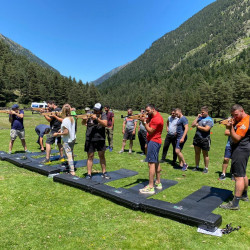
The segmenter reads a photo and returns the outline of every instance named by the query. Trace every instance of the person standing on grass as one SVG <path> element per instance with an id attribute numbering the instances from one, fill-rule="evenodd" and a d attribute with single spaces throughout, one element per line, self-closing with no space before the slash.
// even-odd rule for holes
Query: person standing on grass
<path id="1" fill-rule="evenodd" d="M 226 204 L 219 206 L 224 209 L 239 210 L 239 200 L 245 201 L 249 201 L 247 193 L 248 187 L 248 179 L 246 174 L 246 170 L 249 157 L 250 153 L 250 116 L 246 113 L 241 105 L 236 104 L 231 107 L 231 114 L 233 118 L 229 123 L 229 129 L 232 142 L 231 172 L 234 176 L 235 180 L 235 191 L 233 200 Z"/>
<path id="2" fill-rule="evenodd" d="M 204 167 L 203 173 L 208 173 L 208 169 L 209 161 L 208 151 L 210 150 L 211 141 L 210 134 L 211 129 L 214 125 L 213 120 L 208 114 L 208 107 L 204 105 L 201 109 L 201 113 L 196 117 L 192 124 L 192 127 L 196 127 L 196 131 L 195 135 L 193 139 L 193 143 L 195 152 L 195 159 L 196 167 L 192 170 L 195 171 L 199 171 L 199 166 L 200 158 L 201 150 L 203 155 L 205 168 Z"/>
<path id="3" fill-rule="evenodd" d="M 160 147 L 161 147 L 161 136 L 164 125 L 164 121 L 162 117 L 159 112 L 157 112 L 154 105 L 149 103 L 146 107 L 146 113 L 148 116 L 148 118 L 143 117 L 141 120 L 143 123 L 147 131 L 147 151 L 146 162 L 148 162 L 149 172 L 149 184 L 142 189 L 138 190 L 142 193 L 154 194 L 155 190 L 154 185 L 158 189 L 162 189 L 162 186 L 160 178 L 161 167 L 158 159 Z M 156 180 L 154 184 L 154 179 L 154 178 L 156 174 Z"/>
<path id="4" fill-rule="evenodd" d="M 230 161 L 232 152 L 231 143 L 230 131 L 228 127 L 227 127 L 225 131 L 225 135 L 229 137 L 228 138 L 227 143 L 225 149 L 224 158 L 222 166 L 222 172 L 219 178 L 219 180 L 225 180 L 226 178 L 226 172 L 229 162 Z M 234 179 L 233 174 L 231 178 L 233 181 Z"/>
<path id="5" fill-rule="evenodd" d="M 163 149 L 162 157 L 160 161 L 160 163 L 166 162 L 165 161 L 166 157 L 170 144 L 172 144 L 173 150 L 173 160 L 172 164 L 175 165 L 177 157 L 177 155 L 175 151 L 176 146 L 177 134 L 176 132 L 177 128 L 177 123 L 179 119 L 176 115 L 175 109 L 172 109 L 171 114 L 171 116 L 169 116 L 166 125 L 167 133 L 164 144 Z"/>
<path id="6" fill-rule="evenodd" d="M 23 109 L 19 110 L 19 106 L 18 104 L 14 104 L 12 107 L 12 109 L 9 113 L 9 121 L 11 124 L 10 136 L 9 151 L 9 155 L 10 153 L 11 155 L 14 142 L 17 137 L 17 135 L 20 139 L 23 147 L 26 153 L 30 153 L 30 152 L 27 148 L 26 142 L 25 139 L 25 131 L 23 123 L 24 113 Z"/>
<path id="7" fill-rule="evenodd" d="M 141 120 L 139 123 L 138 133 L 138 137 L 140 144 L 140 146 L 142 151 L 142 155 L 146 155 L 147 141 L 147 131 Z M 144 114 L 145 113 L 144 109 L 141 109 L 141 114 Z"/>
<path id="8" fill-rule="evenodd" d="M 36 134 L 37 132 L 38 138 L 37 142 L 40 146 L 40 149 L 43 153 L 44 151 L 43 138 L 46 133 L 47 135 L 50 131 L 50 126 L 44 124 L 40 124 L 36 126 L 35 129 Z"/>
<path id="9" fill-rule="evenodd" d="M 176 146 L 175 151 L 179 160 L 179 163 L 182 168 L 182 171 L 186 171 L 188 167 L 187 163 L 185 161 L 184 157 L 182 153 L 182 150 L 187 139 L 188 125 L 188 121 L 186 117 L 184 116 L 183 115 L 181 109 L 177 108 L 175 112 L 176 112 L 176 115 L 179 119 L 177 123 L 177 131 L 176 129 L 177 137 Z"/>
<path id="10" fill-rule="evenodd" d="M 111 178 L 106 171 L 106 165 L 105 152 L 106 148 L 105 143 L 105 128 L 107 125 L 107 118 L 106 114 L 101 110 L 103 109 L 101 104 L 100 103 L 96 103 L 93 108 L 94 112 L 91 116 L 87 121 L 84 120 L 82 121 L 87 123 L 86 137 L 85 146 L 85 153 L 86 151 L 88 155 L 87 166 L 87 174 L 85 178 L 87 179 L 91 179 L 92 177 L 92 170 L 94 155 L 95 151 L 98 151 L 100 162 L 102 169 L 102 177 L 106 179 L 110 179 Z"/>
<path id="11" fill-rule="evenodd" d="M 108 148 L 111 153 L 113 150 L 113 139 L 114 123 L 114 113 L 110 111 L 110 106 L 106 105 L 104 109 L 105 109 L 106 114 L 107 118 L 107 127 L 105 129 L 108 141 L 108 145 L 107 150 Z"/>
<path id="12" fill-rule="evenodd" d="M 71 113 L 72 112 L 71 107 L 69 104 L 65 104 L 62 109 L 62 117 L 63 119 L 60 132 L 57 132 L 52 135 L 55 137 L 61 136 L 63 141 L 63 148 L 67 157 L 69 168 L 69 170 L 70 174 L 75 175 L 74 162 L 73 151 L 76 137 L 75 132 L 75 121 Z"/>
<path id="13" fill-rule="evenodd" d="M 53 134 L 59 132 L 61 125 L 63 119 L 55 114 L 49 116 L 47 115 L 44 116 L 46 120 L 50 123 L 51 136 L 47 136 L 46 145 L 46 157 L 43 163 L 49 163 L 50 161 L 51 145 L 53 145 L 56 141 L 57 139 L 57 144 L 59 149 L 60 155 L 60 160 L 63 161 L 63 147 L 61 143 L 61 137 L 55 138 L 57 137 L 53 137 Z M 47 102 L 50 113 L 51 112 L 60 112 L 61 110 L 55 103 L 54 101 L 49 101 Z"/>
<path id="14" fill-rule="evenodd" d="M 122 148 L 119 153 L 123 153 L 125 148 L 126 142 L 128 140 L 130 140 L 129 150 L 129 154 L 133 153 L 132 152 L 133 142 L 133 140 L 135 140 L 136 128 L 137 124 L 137 121 L 138 120 L 129 118 L 129 116 L 132 116 L 133 114 L 133 113 L 132 109 L 128 109 L 128 117 L 124 117 L 123 128 L 122 132 L 124 136 L 123 137 Z"/>

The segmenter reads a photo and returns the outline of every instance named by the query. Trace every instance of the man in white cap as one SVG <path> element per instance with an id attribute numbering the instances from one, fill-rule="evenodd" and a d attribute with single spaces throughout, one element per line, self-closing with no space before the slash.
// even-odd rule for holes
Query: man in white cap
<path id="1" fill-rule="evenodd" d="M 100 161 L 100 162 L 102 169 L 102 177 L 108 179 L 111 177 L 107 174 L 106 170 L 105 149 L 106 151 L 105 140 L 105 127 L 107 127 L 107 118 L 106 113 L 102 111 L 103 107 L 100 103 L 96 103 L 93 108 L 94 112 L 91 116 L 87 121 L 86 139 L 85 144 L 85 151 L 86 151 L 88 155 L 87 166 L 87 170 L 88 172 L 86 176 L 86 179 L 91 179 L 92 177 L 92 169 L 94 156 L 94 152 L 98 150 L 98 154 Z"/>

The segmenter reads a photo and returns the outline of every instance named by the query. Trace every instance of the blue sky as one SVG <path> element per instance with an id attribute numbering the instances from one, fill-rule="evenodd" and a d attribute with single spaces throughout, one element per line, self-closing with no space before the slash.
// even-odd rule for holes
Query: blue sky
<path id="1" fill-rule="evenodd" d="M 95 80 L 112 69 L 135 59 L 143 53 L 156 40 L 168 32 L 175 29 L 200 10 L 215 0 L 69 0 L 10 0 L 8 1 L 1 1 L 0 18 L 0 33 L 28 49 L 37 56 L 59 71 L 62 75 L 75 77 L 78 80 L 85 82 Z"/>

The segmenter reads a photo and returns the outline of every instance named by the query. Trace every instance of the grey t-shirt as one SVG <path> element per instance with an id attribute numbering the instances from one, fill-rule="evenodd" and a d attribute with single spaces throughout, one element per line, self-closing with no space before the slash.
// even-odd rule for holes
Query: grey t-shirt
<path id="1" fill-rule="evenodd" d="M 128 118 L 127 117 L 124 119 L 126 123 L 126 129 L 128 132 L 132 132 L 133 131 L 135 126 L 135 122 L 137 122 L 137 120 Z"/>

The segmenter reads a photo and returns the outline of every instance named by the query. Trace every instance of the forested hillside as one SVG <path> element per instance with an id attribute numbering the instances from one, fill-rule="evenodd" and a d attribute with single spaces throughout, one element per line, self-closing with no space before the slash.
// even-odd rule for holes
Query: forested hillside
<path id="1" fill-rule="evenodd" d="M 249 113 L 250 111 L 250 48 L 250 0 L 218 0 L 208 6 L 184 23 L 177 29 L 166 34 L 158 40 L 154 42 L 150 48 L 136 60 L 134 61 L 105 82 L 98 86 L 103 98 L 104 102 L 109 102 L 114 108 L 123 109 L 130 107 L 138 109 L 149 102 L 154 103 L 162 111 L 168 111 L 173 107 L 181 107 L 186 115 L 195 115 L 201 106 L 206 105 L 210 107 L 213 116 L 222 116 L 227 114 L 231 104 L 236 103 L 242 104 Z"/>
<path id="2" fill-rule="evenodd" d="M 29 105 L 29 103 L 39 101 L 46 101 L 49 99 L 55 100 L 60 105 L 68 102 L 76 108 L 82 108 L 87 105 L 93 106 L 95 102 L 100 101 L 100 95 L 94 84 L 83 84 L 81 80 L 77 82 L 75 79 L 65 77 L 56 72 L 28 60 L 26 56 L 18 55 L 11 51 L 9 46 L 0 39 L 0 106 L 4 107 L 7 102 L 16 102 Z"/>

